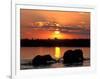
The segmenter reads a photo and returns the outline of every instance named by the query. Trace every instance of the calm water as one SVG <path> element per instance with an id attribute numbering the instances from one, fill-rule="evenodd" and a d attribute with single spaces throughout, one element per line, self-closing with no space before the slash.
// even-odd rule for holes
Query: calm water
<path id="1" fill-rule="evenodd" d="M 21 69 L 30 69 L 34 68 L 30 65 L 24 65 L 22 64 L 27 63 L 31 62 L 31 61 L 35 56 L 39 55 L 43 55 L 50 54 L 55 60 L 55 48 L 57 47 L 21 47 L 21 55 L 20 53 L 21 61 Z M 84 59 L 85 58 L 89 60 L 84 60 L 82 67 L 83 66 L 89 66 L 90 64 L 90 60 L 87 58 L 90 58 L 90 48 L 88 47 L 59 47 L 60 49 L 60 57 L 63 57 L 65 51 L 72 49 L 71 50 L 77 49 L 81 49 L 83 52 Z M 57 63 L 53 64 L 49 67 L 46 68 L 52 68 L 65 67 L 62 63 Z"/>

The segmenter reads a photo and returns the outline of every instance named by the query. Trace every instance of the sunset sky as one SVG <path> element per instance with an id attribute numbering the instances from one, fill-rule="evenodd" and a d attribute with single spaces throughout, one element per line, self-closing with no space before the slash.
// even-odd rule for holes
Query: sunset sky
<path id="1" fill-rule="evenodd" d="M 64 11 L 58 11 L 42 10 L 26 9 L 21 9 L 20 12 L 20 19 L 21 35 L 21 39 L 49 39 L 47 38 L 52 39 L 56 38 L 61 39 L 86 39 L 90 38 L 90 13 L 88 12 L 80 12 Z"/>

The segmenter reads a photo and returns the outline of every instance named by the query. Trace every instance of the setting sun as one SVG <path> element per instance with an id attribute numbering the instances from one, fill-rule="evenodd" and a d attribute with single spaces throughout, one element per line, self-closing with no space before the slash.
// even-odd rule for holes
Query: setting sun
<path id="1" fill-rule="evenodd" d="M 62 39 L 62 34 L 59 30 L 55 30 L 52 34 L 52 38 L 55 39 L 55 38 L 58 39 Z"/>
<path id="2" fill-rule="evenodd" d="M 54 31 L 55 34 L 60 34 L 60 31 L 56 31 L 58 30 Z"/>

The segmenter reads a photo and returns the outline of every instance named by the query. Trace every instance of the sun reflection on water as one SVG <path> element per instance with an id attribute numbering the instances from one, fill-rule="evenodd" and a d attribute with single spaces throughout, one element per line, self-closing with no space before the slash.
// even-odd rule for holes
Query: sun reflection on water
<path id="1" fill-rule="evenodd" d="M 56 60 L 59 60 L 61 56 L 61 51 L 60 47 L 55 47 L 55 56 Z"/>

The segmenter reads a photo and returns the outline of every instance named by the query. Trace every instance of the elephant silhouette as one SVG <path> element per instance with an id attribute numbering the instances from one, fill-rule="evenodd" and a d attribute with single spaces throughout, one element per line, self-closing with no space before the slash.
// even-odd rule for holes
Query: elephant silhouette
<path id="1" fill-rule="evenodd" d="M 46 55 L 42 56 L 38 55 L 36 57 L 32 59 L 32 65 L 36 67 L 41 66 L 46 66 L 54 63 L 55 61 L 50 55 Z"/>
<path id="2" fill-rule="evenodd" d="M 81 49 L 77 49 L 75 50 L 69 50 L 64 53 L 63 59 L 63 63 L 66 64 L 70 64 L 79 63 L 83 63 L 83 53 Z"/>

